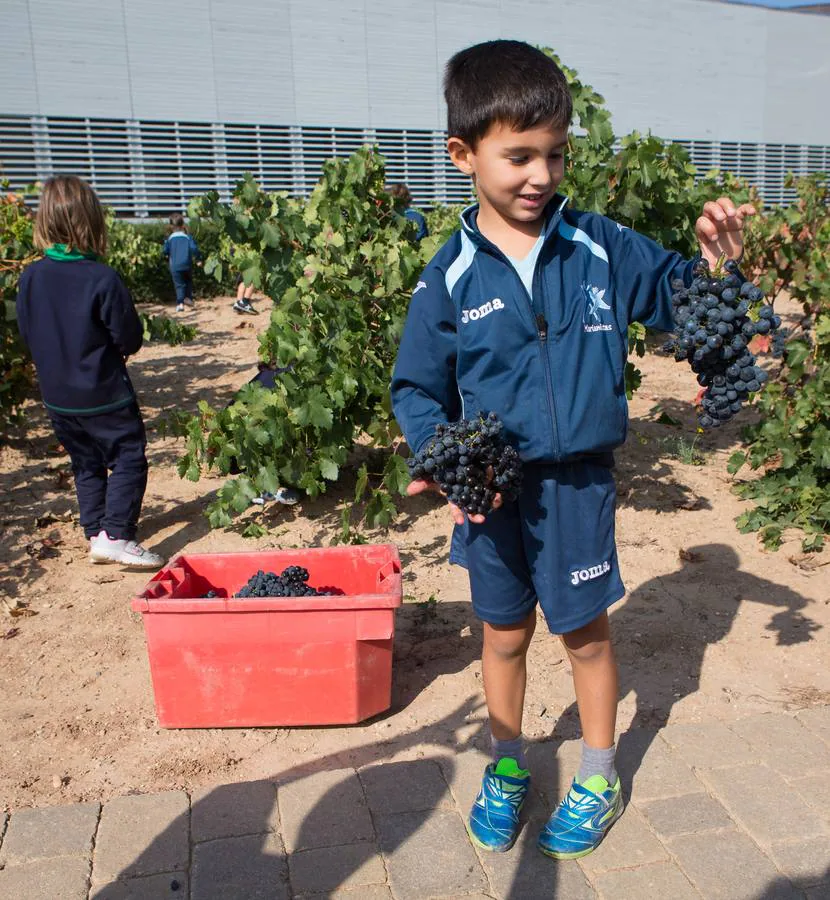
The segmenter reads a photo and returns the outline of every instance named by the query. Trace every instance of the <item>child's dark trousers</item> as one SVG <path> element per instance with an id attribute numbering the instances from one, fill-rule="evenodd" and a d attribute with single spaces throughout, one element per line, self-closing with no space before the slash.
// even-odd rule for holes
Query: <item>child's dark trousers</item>
<path id="1" fill-rule="evenodd" d="M 87 538 L 94 537 L 103 529 L 113 539 L 134 540 L 147 482 L 146 437 L 144 425 L 137 403 L 115 411 L 92 416 L 72 416 L 49 411 L 55 434 L 70 456 L 80 511 L 80 523 Z"/>
<path id="2" fill-rule="evenodd" d="M 187 299 L 193 300 L 193 291 L 192 270 L 188 269 L 182 270 L 171 270 L 171 275 L 173 280 L 176 296 L 176 300 L 179 305 Z"/>

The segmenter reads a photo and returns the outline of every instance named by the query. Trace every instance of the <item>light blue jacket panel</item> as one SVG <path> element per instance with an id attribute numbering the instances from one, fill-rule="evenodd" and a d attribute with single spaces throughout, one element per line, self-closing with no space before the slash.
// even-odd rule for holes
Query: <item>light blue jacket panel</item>
<path id="1" fill-rule="evenodd" d="M 163 247 L 163 254 L 168 257 L 170 269 L 174 271 L 185 271 L 191 269 L 194 261 L 199 259 L 201 255 L 198 246 L 192 236 L 182 231 L 175 231 L 165 241 Z"/>

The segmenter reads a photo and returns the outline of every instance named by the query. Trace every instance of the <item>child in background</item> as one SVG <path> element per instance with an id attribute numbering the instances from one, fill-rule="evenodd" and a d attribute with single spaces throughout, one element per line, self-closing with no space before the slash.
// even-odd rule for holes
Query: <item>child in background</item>
<path id="1" fill-rule="evenodd" d="M 422 213 L 411 206 L 412 199 L 411 194 L 406 184 L 402 183 L 395 183 L 388 186 L 388 191 L 402 210 L 404 217 L 414 222 L 417 226 L 417 230 L 415 238 L 419 241 L 428 236 L 429 232 L 426 220 Z"/>
<path id="2" fill-rule="evenodd" d="M 603 216 L 569 209 L 567 198 L 556 191 L 564 176 L 572 103 L 567 82 L 557 65 L 538 49 L 519 41 L 493 41 L 458 52 L 448 63 L 445 78 L 450 160 L 472 179 L 479 202 L 462 212 L 461 226 L 429 263 L 412 297 L 391 386 L 394 413 L 414 454 L 434 439 L 436 425 L 485 411 L 497 413 L 522 458 L 524 481 L 517 501 L 471 517 L 450 504 L 455 527 L 449 560 L 468 567 L 473 609 L 483 623 L 482 675 L 491 728 L 492 756 L 467 823 L 471 839 L 485 850 L 506 851 L 516 840 L 530 779 L 521 731 L 529 649 L 540 605 L 550 632 L 560 635 L 570 660 L 583 737 L 581 764 L 569 790 L 538 836 L 538 848 L 551 858 L 572 859 L 592 852 L 624 807 L 615 762 L 617 671 L 606 610 L 625 595 L 615 548 L 613 450 L 625 441 L 628 420 L 624 380 L 628 325 L 634 321 L 663 330 L 672 329 L 672 280 L 690 285 L 696 263 Z M 755 211 L 723 197 L 705 205 L 695 227 L 702 254 L 713 268 L 720 255 L 741 257 L 743 219 Z M 408 494 L 439 489 L 433 482 L 412 481 Z"/>
<path id="3" fill-rule="evenodd" d="M 244 313 L 256 315 L 259 312 L 252 306 L 251 299 L 255 289 L 253 284 L 245 286 L 242 274 L 237 275 L 237 297 L 232 307 L 237 313 L 244 314 Z"/>
<path id="4" fill-rule="evenodd" d="M 256 384 L 265 389 L 272 390 L 276 389 L 276 378 L 285 372 L 290 371 L 291 367 L 278 367 L 274 364 L 269 364 L 259 361 L 258 366 L 258 371 L 233 398 L 230 405 L 238 400 L 247 385 Z M 271 500 L 283 505 L 293 506 L 299 502 L 302 496 L 297 489 L 287 486 L 280 486 L 275 493 L 265 492 L 251 499 L 250 503 L 262 506 Z M 229 474 L 237 475 L 243 472 L 238 463 L 237 459 L 233 457 L 230 462 Z"/>
<path id="5" fill-rule="evenodd" d="M 108 247 L 104 213 L 96 194 L 87 184 L 74 176 L 57 176 L 45 182 L 35 222 L 34 241 L 45 257 L 29 266 L 21 276 L 16 307 L 20 334 L 32 353 L 42 396 L 56 436 L 71 458 L 80 513 L 80 522 L 90 543 L 90 560 L 95 563 L 113 562 L 142 569 L 159 569 L 165 559 L 136 543 L 136 531 L 147 480 L 146 439 L 144 425 L 124 361 L 141 348 L 143 329 L 130 295 L 117 273 L 98 260 Z"/>
<path id="6" fill-rule="evenodd" d="M 194 305 L 193 294 L 192 271 L 194 262 L 199 259 L 201 255 L 195 240 L 187 233 L 184 217 L 180 214 L 175 214 L 170 217 L 170 223 L 174 230 L 172 234 L 164 241 L 163 252 L 168 259 L 176 294 L 176 312 L 183 312 L 185 303 L 190 306 Z"/>

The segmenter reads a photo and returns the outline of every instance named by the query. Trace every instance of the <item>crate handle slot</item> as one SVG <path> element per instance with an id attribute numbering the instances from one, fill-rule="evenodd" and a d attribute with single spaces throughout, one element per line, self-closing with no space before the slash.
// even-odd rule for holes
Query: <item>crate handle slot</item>
<path id="1" fill-rule="evenodd" d="M 378 570 L 377 579 L 377 583 L 380 588 L 387 580 L 395 575 L 400 573 L 400 564 L 394 560 L 389 560 Z"/>
<path id="2" fill-rule="evenodd" d="M 157 599 L 172 595 L 175 585 L 172 579 L 164 578 L 152 583 L 146 593 L 153 598 Z"/>

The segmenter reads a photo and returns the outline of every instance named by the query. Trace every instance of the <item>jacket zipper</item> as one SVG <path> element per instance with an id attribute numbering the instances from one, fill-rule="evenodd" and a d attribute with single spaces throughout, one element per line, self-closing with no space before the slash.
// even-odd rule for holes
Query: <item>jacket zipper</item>
<path id="1" fill-rule="evenodd" d="M 543 314 L 539 313 L 536 317 L 536 324 L 538 336 L 540 354 L 545 375 L 548 405 L 553 435 L 554 452 L 556 457 L 560 457 L 560 451 L 558 437 L 558 428 L 553 397 L 552 380 L 552 373 L 547 350 L 548 326 Z"/>
<path id="2" fill-rule="evenodd" d="M 528 307 L 536 328 L 540 358 L 545 375 L 548 408 L 551 424 L 555 459 L 561 456 L 558 437 L 558 427 L 553 396 L 552 373 L 547 350 L 548 325 L 542 313 L 536 314 L 533 307 L 532 297 L 528 292 L 522 280 L 509 260 L 502 254 L 505 263 L 514 274 L 520 285 L 521 290 L 528 301 Z M 535 286 L 539 263 L 538 257 L 534 269 L 532 282 Z M 544 247 L 540 249 L 539 257 L 541 257 Z"/>
<path id="3" fill-rule="evenodd" d="M 529 310 L 536 329 L 540 356 L 545 375 L 548 409 L 551 423 L 554 453 L 556 460 L 561 456 L 558 435 L 558 427 L 553 396 L 552 371 L 547 350 L 548 325 L 543 314 L 536 314 L 533 307 L 532 296 L 527 290 L 522 280 L 512 264 L 498 247 L 489 242 L 491 249 L 490 253 L 494 251 L 514 274 L 527 301 Z M 534 267 L 532 285 L 536 283 L 540 258 L 545 249 L 543 244 Z"/>

